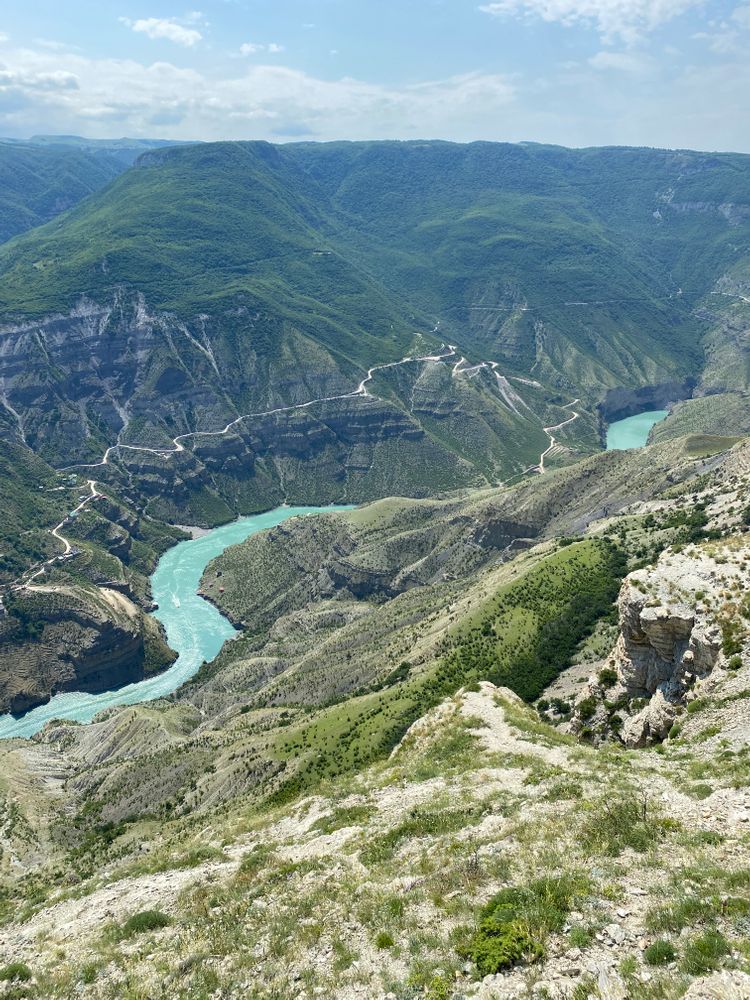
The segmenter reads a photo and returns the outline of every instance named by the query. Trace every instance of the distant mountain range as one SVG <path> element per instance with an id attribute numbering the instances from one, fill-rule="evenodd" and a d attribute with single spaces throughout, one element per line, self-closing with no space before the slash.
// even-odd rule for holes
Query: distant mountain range
<path id="1" fill-rule="evenodd" d="M 100 189 L 129 167 L 140 154 L 147 150 L 170 144 L 159 140 L 90 140 L 74 136 L 35 136 L 28 140 L 0 138 L 0 243 L 48 221 L 76 204 L 88 195 Z"/>

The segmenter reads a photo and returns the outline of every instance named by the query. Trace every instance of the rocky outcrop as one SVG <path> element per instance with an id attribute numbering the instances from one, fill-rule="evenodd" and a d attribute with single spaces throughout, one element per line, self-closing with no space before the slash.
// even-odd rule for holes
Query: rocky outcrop
<path id="1" fill-rule="evenodd" d="M 725 603 L 729 585 L 741 592 L 747 584 L 743 550 L 735 550 L 729 555 L 702 551 L 664 554 L 656 567 L 635 572 L 624 581 L 618 600 L 620 635 L 600 674 L 590 680 L 577 699 L 572 731 L 598 737 L 615 732 L 628 747 L 639 747 L 665 739 L 685 707 L 725 658 L 722 648 L 722 624 L 738 612 L 735 606 Z"/>
<path id="2" fill-rule="evenodd" d="M 706 977 L 702 977 L 691 984 L 684 996 L 684 1000 L 750 1000 L 750 975 L 741 971 L 733 970 L 718 972 Z"/>

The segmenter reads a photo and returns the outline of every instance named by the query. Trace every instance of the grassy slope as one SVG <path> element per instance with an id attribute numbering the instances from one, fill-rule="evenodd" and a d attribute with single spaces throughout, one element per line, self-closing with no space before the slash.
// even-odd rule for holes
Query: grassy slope
<path id="1" fill-rule="evenodd" d="M 544 544 L 508 563 L 438 588 L 416 588 L 392 603 L 422 600 L 442 619 L 412 620 L 412 663 L 376 681 L 369 692 L 325 708 L 290 706 L 241 708 L 242 693 L 229 676 L 215 678 L 236 700 L 211 714 L 208 676 L 177 703 L 133 706 L 88 727 L 62 726 L 51 735 L 50 760 L 62 749 L 74 769 L 67 787 L 82 808 L 53 827 L 61 863 L 13 881 L 4 915 L 9 946 L 34 963 L 42 996 L 67 996 L 83 975 L 93 998 L 111 995 L 122 969 L 133 997 L 160 996 L 156 983 L 171 975 L 168 988 L 175 997 L 258 982 L 258 962 L 264 971 L 258 997 L 294 997 L 299 991 L 298 969 L 308 986 L 342 998 L 354 982 L 408 997 L 413 988 L 447 998 L 490 896 L 508 886 L 528 893 L 528 930 L 544 952 L 548 971 L 570 966 L 572 946 L 584 952 L 571 981 L 585 985 L 588 963 L 608 954 L 629 960 L 617 970 L 637 1000 L 677 1000 L 693 977 L 724 962 L 745 968 L 743 935 L 748 880 L 740 814 L 747 780 L 747 664 L 688 713 L 683 736 L 660 753 L 578 748 L 511 697 L 472 681 L 488 674 L 513 685 L 541 682 L 607 603 L 619 572 L 609 545 L 595 536 L 571 545 Z M 714 474 L 697 461 L 686 484 L 664 482 L 658 455 L 691 452 L 690 441 L 597 460 L 607 476 L 652 470 L 652 496 L 690 514 L 698 481 L 711 495 L 718 524 L 730 525 L 726 545 L 741 557 L 744 543 L 737 530 L 747 492 L 747 444 L 719 460 Z M 22 752 L 8 748 L 8 775 L 0 785 L 7 837 L 26 858 L 35 843 L 33 823 L 25 833 L 21 825 L 43 800 Z M 429 521 L 438 503 L 387 501 L 348 515 L 365 536 L 412 530 L 411 519 Z M 143 948 L 128 945 L 126 918 L 148 906 L 172 913 L 176 928 L 143 930 Z M 646 978 L 640 941 L 667 937 L 677 950 L 679 966 Z M 649 521 L 637 507 L 605 526 L 630 553 Z M 705 958 L 701 941 L 707 933 L 724 935 L 736 953 Z M 533 484 L 565 502 L 559 484 L 575 470 L 563 470 Z M 393 756 L 385 757 L 406 726 L 443 698 L 443 704 L 415 726 Z M 580 493 L 558 524 L 578 521 L 588 498 Z M 64 958 L 46 961 L 71 926 Z M 521 510 L 533 506 L 529 485 L 515 494 Z M 491 490 L 467 500 L 475 518 Z M 622 922 L 627 934 L 609 945 L 610 926 Z M 102 910 L 109 909 L 117 925 L 101 931 Z M 307 633 L 309 623 L 299 618 L 288 639 Z M 679 538 L 656 532 L 656 549 Z M 512 984 L 520 990 L 527 970 L 521 965 Z M 469 689 L 455 698 L 444 698 L 465 680 Z M 316 794 L 290 804 L 287 799 L 305 789 Z M 277 801 L 257 809 L 259 791 Z M 474 967 L 456 989 L 470 990 Z M 364 562 L 383 566 L 372 547 Z M 633 499 L 646 488 L 642 480 L 632 483 Z M 393 941 L 375 944 L 376 935 L 387 930 Z M 537 882 L 541 876 L 566 880 L 564 885 Z M 529 669 L 534 655 L 541 670 L 535 678 Z"/>
<path id="2" fill-rule="evenodd" d="M 295 794 L 311 782 L 362 766 L 389 753 L 414 721 L 460 686 L 487 679 L 499 682 L 529 698 L 535 698 L 566 664 L 578 644 L 614 601 L 624 569 L 615 552 L 601 541 L 586 541 L 518 567 L 518 577 L 499 589 L 446 638 L 446 652 L 437 662 L 411 676 L 409 664 L 383 680 L 384 688 L 325 711 L 311 723 L 291 728 L 277 739 L 276 747 L 292 776 L 286 777 L 274 798 Z"/>
<path id="3" fill-rule="evenodd" d="M 732 969 L 737 997 L 749 966 L 745 939 L 749 873 L 742 822 L 731 811 L 740 807 L 748 774 L 747 752 L 736 725 L 748 722 L 746 665 L 733 683 L 726 684 L 689 717 L 683 735 L 657 753 L 576 746 L 503 691 L 486 684 L 447 700 L 417 723 L 389 760 L 319 786 L 315 795 L 275 808 L 254 809 L 243 799 L 208 816 L 133 820 L 83 835 L 66 862 L 77 882 L 71 887 L 59 872 L 41 871 L 15 885 L 3 909 L 3 960 L 27 961 L 36 978 L 35 995 L 62 1000 L 81 990 L 97 1000 L 125 994 L 135 1000 L 208 997 L 219 988 L 241 995 L 250 989 L 257 1000 L 293 1000 L 302 984 L 311 993 L 340 1000 L 355 995 L 451 1000 L 474 995 L 486 970 L 469 960 L 488 925 L 481 922 L 497 892 L 512 893 L 534 957 L 517 955 L 496 985 L 522 997 L 530 977 L 561 980 L 580 997 L 595 997 L 599 967 L 608 968 L 608 985 L 637 1000 L 679 1000 L 694 980 L 719 968 Z M 17 804 L 32 805 L 22 758 L 8 750 L 0 786 L 0 809 L 15 844 L 35 835 Z M 669 945 L 671 963 L 662 968 L 643 948 L 657 941 Z M 731 750 L 709 734 L 731 717 L 735 726 Z"/>
<path id="4" fill-rule="evenodd" d="M 750 400 L 746 391 L 735 393 L 723 393 L 695 398 L 677 404 L 667 418 L 655 426 L 650 436 L 654 443 L 662 442 L 689 434 L 735 434 L 739 436 L 750 432 Z"/>
<path id="5" fill-rule="evenodd" d="M 50 544 L 45 532 L 45 525 L 51 526 L 59 520 L 65 510 L 66 494 L 47 492 L 58 484 L 54 471 L 44 462 L 22 445 L 0 441 L 0 509 L 4 512 L 0 524 L 0 582 L 7 582 L 19 574 L 30 564 L 48 553 Z M 67 496 L 73 496 L 69 490 Z"/>

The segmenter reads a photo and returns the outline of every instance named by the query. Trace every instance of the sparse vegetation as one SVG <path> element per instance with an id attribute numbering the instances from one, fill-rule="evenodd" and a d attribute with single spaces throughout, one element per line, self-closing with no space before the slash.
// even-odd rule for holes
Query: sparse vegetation
<path id="1" fill-rule="evenodd" d="M 665 939 L 657 939 L 644 950 L 643 956 L 646 963 L 652 966 L 658 966 L 672 963 L 676 958 L 677 953 L 675 948 L 671 942 Z"/>
<path id="2" fill-rule="evenodd" d="M 171 919 L 167 914 L 154 910 L 147 910 L 132 915 L 122 926 L 120 933 L 123 938 L 128 938 L 148 932 L 163 929 L 171 924 Z"/>

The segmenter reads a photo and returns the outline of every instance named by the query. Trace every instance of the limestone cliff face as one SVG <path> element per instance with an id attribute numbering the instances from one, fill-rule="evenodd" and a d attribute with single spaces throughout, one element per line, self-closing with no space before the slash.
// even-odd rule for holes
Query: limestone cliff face
<path id="1" fill-rule="evenodd" d="M 240 411 L 260 410 L 344 391 L 350 387 L 328 353 L 309 345 L 305 354 L 306 368 L 294 362 L 304 338 L 263 314 L 221 315 L 213 318 L 207 330 L 207 317 L 197 317 L 188 325 L 169 313 L 150 312 L 142 296 L 122 292 L 104 304 L 83 300 L 67 314 L 52 314 L 36 320 L 4 324 L 0 329 L 0 390 L 17 415 L 27 442 L 52 463 L 95 460 L 120 434 L 123 441 L 169 447 L 173 435 L 196 429 L 212 430 L 227 425 Z M 280 360 L 263 357 L 263 344 L 270 336 L 289 357 Z"/>
<path id="2" fill-rule="evenodd" d="M 741 614 L 741 596 L 747 584 L 746 548 L 727 548 L 715 543 L 683 552 L 664 554 L 655 567 L 634 572 L 624 581 L 618 601 L 620 634 L 600 676 L 591 679 L 577 700 L 572 727 L 578 734 L 588 729 L 595 737 L 615 731 L 627 746 L 637 747 L 664 740 L 688 702 L 710 687 L 716 672 L 728 666 L 723 639 L 728 627 L 732 632 L 736 649 L 744 655 L 747 638 Z"/>
<path id="3" fill-rule="evenodd" d="M 672 381 L 632 388 L 623 386 L 609 390 L 599 406 L 599 411 L 603 420 L 609 423 L 649 410 L 667 408 L 676 402 L 691 397 L 695 384 L 695 379 L 689 379 L 683 382 Z"/>
<path id="4" fill-rule="evenodd" d="M 410 364 L 377 373 L 367 394 L 355 392 L 368 364 L 392 360 L 393 345 L 382 345 L 387 356 L 374 356 L 357 365 L 280 318 L 239 305 L 187 320 L 149 308 L 142 295 L 123 290 L 104 303 L 82 299 L 72 311 L 0 325 L 0 406 L 4 420 L 0 433 L 26 443 L 55 467 L 99 462 L 108 446 L 122 445 L 96 475 L 113 484 L 123 468 L 140 499 L 163 498 L 163 516 L 178 521 L 207 524 L 288 501 L 312 503 L 370 499 L 389 494 L 418 496 L 495 481 L 523 470 L 536 460 L 549 441 L 532 411 L 515 412 L 498 393 L 493 372 L 470 380 L 452 377 L 452 363 Z"/>

